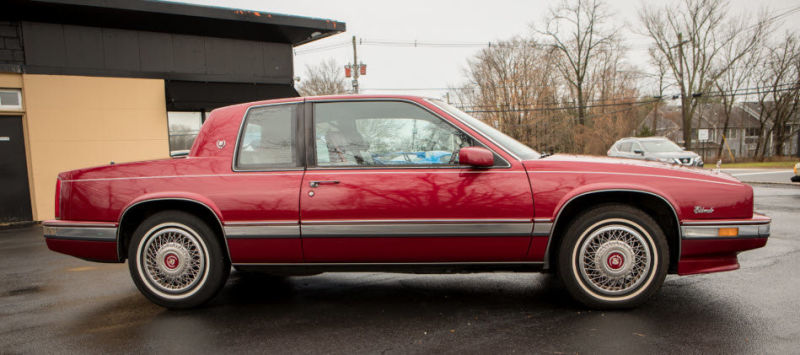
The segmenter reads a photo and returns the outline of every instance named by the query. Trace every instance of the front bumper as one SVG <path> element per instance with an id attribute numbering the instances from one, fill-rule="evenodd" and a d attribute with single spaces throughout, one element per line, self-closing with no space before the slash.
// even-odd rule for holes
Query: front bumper
<path id="1" fill-rule="evenodd" d="M 117 252 L 117 224 L 105 222 L 68 221 L 58 220 L 43 221 L 43 232 L 48 248 L 54 251 L 92 261 L 109 262 L 120 262 L 120 258 Z"/>
<path id="2" fill-rule="evenodd" d="M 743 220 L 701 220 L 683 221 L 681 228 L 681 255 L 678 265 L 678 274 L 684 275 L 734 270 L 739 268 L 737 254 L 742 251 L 754 249 L 765 246 L 770 235 L 771 223 L 771 218 L 755 213 L 751 219 Z"/>

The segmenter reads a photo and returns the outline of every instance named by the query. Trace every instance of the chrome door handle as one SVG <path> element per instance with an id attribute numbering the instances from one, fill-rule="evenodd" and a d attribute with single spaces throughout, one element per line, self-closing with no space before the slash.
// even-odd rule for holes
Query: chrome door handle
<path id="1" fill-rule="evenodd" d="M 320 186 L 318 185 L 327 184 L 339 184 L 339 181 L 335 180 L 328 180 L 326 181 L 312 181 L 309 183 L 310 187 L 315 188 Z"/>

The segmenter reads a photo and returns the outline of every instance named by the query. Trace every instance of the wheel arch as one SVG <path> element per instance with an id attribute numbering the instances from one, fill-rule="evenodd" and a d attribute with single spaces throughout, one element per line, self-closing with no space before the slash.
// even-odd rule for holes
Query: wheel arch
<path id="1" fill-rule="evenodd" d="M 220 212 L 214 205 L 189 197 L 150 196 L 138 199 L 128 205 L 120 215 L 119 219 L 117 235 L 117 251 L 121 262 L 126 259 L 128 244 L 137 226 L 148 217 L 158 212 L 166 210 L 178 210 L 190 213 L 198 217 L 207 222 L 209 226 L 215 233 L 225 251 L 225 254 L 230 261 L 230 255 L 227 244 Z"/>
<path id="2" fill-rule="evenodd" d="M 669 246 L 669 268 L 668 272 L 672 273 L 676 272 L 681 249 L 680 226 L 680 220 L 677 210 L 672 202 L 662 195 L 651 191 L 635 189 L 624 189 L 615 188 L 585 191 L 575 194 L 562 203 L 555 218 L 546 249 L 544 263 L 547 268 L 557 264 L 558 250 L 563 234 L 574 217 L 586 208 L 603 203 L 620 203 L 629 205 L 640 209 L 652 216 L 664 232 Z"/>

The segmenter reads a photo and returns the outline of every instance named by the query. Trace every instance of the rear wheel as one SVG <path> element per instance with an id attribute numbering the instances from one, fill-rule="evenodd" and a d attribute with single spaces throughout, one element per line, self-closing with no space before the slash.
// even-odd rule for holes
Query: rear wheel
<path id="1" fill-rule="evenodd" d="M 129 270 L 136 286 L 148 299 L 155 303 L 168 308 L 189 308 L 198 306 L 212 299 L 220 290 L 227 280 L 230 270 L 230 265 L 216 235 L 207 224 L 196 216 L 180 211 L 163 211 L 151 216 L 139 225 L 134 234 L 128 249 Z"/>
<path id="2" fill-rule="evenodd" d="M 559 250 L 558 262 L 559 274 L 570 294 L 577 300 L 590 307 L 602 309 L 627 308 L 634 307 L 644 302 L 654 295 L 663 283 L 667 272 L 669 257 L 666 239 L 659 225 L 648 215 L 642 211 L 627 205 L 615 204 L 607 204 L 594 207 L 582 213 L 574 219 L 567 229 Z"/>

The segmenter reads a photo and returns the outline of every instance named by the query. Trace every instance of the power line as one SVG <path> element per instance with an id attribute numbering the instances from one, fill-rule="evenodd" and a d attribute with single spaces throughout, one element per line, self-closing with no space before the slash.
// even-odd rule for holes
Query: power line
<path id="1" fill-rule="evenodd" d="M 594 113 L 590 112 L 586 114 L 591 117 L 594 117 L 602 115 L 611 115 L 619 113 L 633 110 L 642 105 L 652 103 L 647 101 L 640 102 L 629 105 L 630 107 L 618 110 L 607 112 Z M 532 122 L 528 123 L 505 123 L 504 126 L 530 126 L 531 124 L 536 125 L 541 124 L 541 122 Z M 509 111 L 498 110 L 494 112 L 500 113 L 509 112 Z M 469 113 L 475 111 L 463 111 Z"/>
<path id="2" fill-rule="evenodd" d="M 643 101 L 623 103 L 607 104 L 576 106 L 548 107 L 530 108 L 502 109 L 492 110 L 466 110 L 463 112 L 472 113 L 489 113 L 512 112 L 527 112 L 548 111 L 571 110 L 576 110 L 580 108 L 610 107 L 616 106 L 646 104 L 661 101 L 661 99 L 652 99 Z M 467 106 L 462 106 L 462 108 L 469 107 Z"/>
<path id="3" fill-rule="evenodd" d="M 294 50 L 294 55 L 299 55 L 317 52 L 330 50 L 345 47 L 351 43 L 348 41 L 343 41 L 334 43 L 333 43 L 318 47 L 305 49 L 298 49 Z"/>
<path id="4" fill-rule="evenodd" d="M 779 14 L 773 16 L 767 19 L 762 22 L 759 22 L 755 24 L 745 28 L 745 30 L 748 30 L 765 24 L 770 23 L 782 17 L 788 16 L 789 15 L 795 12 L 800 11 L 800 6 L 795 6 L 797 7 L 790 8 L 783 12 Z"/>
<path id="5" fill-rule="evenodd" d="M 580 108 L 612 107 L 617 106 L 626 106 L 647 104 L 662 101 L 668 98 L 676 99 L 676 95 L 669 96 L 655 97 L 649 100 L 635 101 L 577 106 L 564 106 L 532 105 L 518 106 L 515 108 L 496 108 L 498 106 L 486 105 L 459 105 L 459 108 L 466 109 L 465 112 L 472 113 L 497 113 L 520 112 L 556 111 L 563 110 L 576 110 Z M 779 84 L 775 87 L 794 85 L 789 87 L 768 89 L 760 88 L 759 89 L 740 93 L 730 93 L 724 94 L 721 92 L 711 92 L 691 95 L 696 98 L 707 97 L 736 96 L 741 96 L 798 90 L 800 90 L 800 85 L 796 84 Z M 627 98 L 612 98 L 604 101 L 624 100 Z M 492 107 L 497 109 L 480 109 Z M 469 108 L 479 108 L 477 109 L 467 109 Z"/>
<path id="6" fill-rule="evenodd" d="M 460 41 L 445 41 L 441 42 L 422 40 L 376 40 L 362 39 L 358 44 L 365 45 L 399 47 L 409 47 L 446 48 L 535 48 L 556 47 L 556 44 L 544 43 L 540 43 L 528 41 L 522 41 L 518 43 L 514 43 L 505 41 L 471 42 Z M 643 47 L 636 46 L 636 49 L 642 49 Z M 633 50 L 634 47 L 627 47 Z"/>

